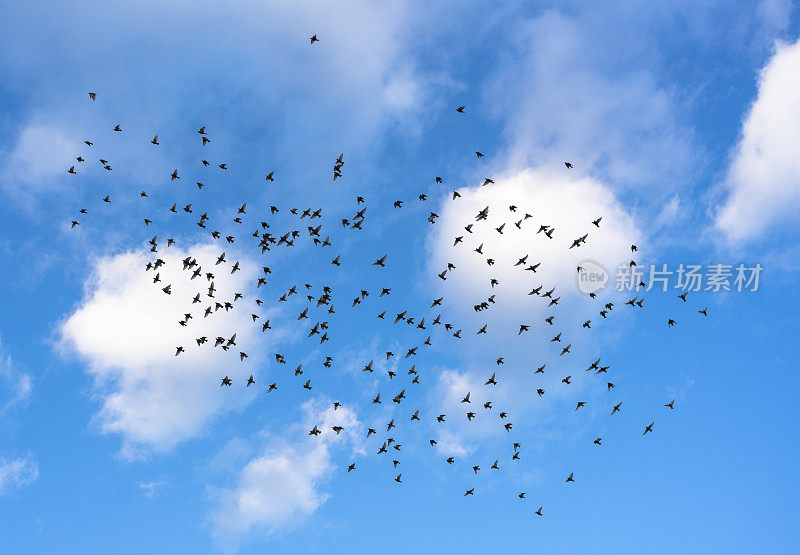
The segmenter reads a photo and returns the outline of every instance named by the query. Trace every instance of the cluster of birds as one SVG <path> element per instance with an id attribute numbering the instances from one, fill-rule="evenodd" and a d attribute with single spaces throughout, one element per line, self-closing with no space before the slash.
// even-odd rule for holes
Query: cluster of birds
<path id="1" fill-rule="evenodd" d="M 387 315 L 388 309 L 384 309 L 375 316 L 391 326 L 405 326 L 419 335 L 418 341 L 398 353 L 387 351 L 380 355 L 383 362 L 400 359 L 412 363 L 407 370 L 407 384 L 399 383 L 398 365 L 390 366 L 386 372 L 391 392 L 377 391 L 370 398 L 372 404 L 392 403 L 400 406 L 407 401 L 407 389 L 420 384 L 421 373 L 414 362 L 432 343 L 434 333 L 462 340 L 465 333 L 487 334 L 488 323 L 470 332 L 442 317 L 445 297 L 437 297 L 415 314 L 407 309 Z M 306 326 L 307 339 L 319 339 L 320 346 L 329 341 L 335 309 L 333 287 L 329 284 L 295 284 L 274 294 L 271 302 L 260 297 L 270 286 L 271 268 L 264 265 L 253 286 L 256 296 L 250 317 L 262 334 L 272 330 L 271 322 L 258 313 L 262 307 L 285 302 L 296 296 L 304 304 L 295 321 Z M 244 292 L 235 292 L 231 298 L 219 298 L 216 282 L 241 270 L 240 261 L 229 259 L 224 248 L 238 240 L 240 235 L 224 235 L 215 229 L 209 233 L 221 250 L 213 264 L 204 266 L 193 256 L 183 257 L 181 270 L 187 283 L 198 279 L 198 292 L 186 301 L 189 308 L 178 321 L 178 325 L 186 327 L 196 318 L 209 318 L 219 311 L 235 310 L 247 300 Z M 292 247 L 305 237 L 316 248 L 332 247 L 335 243 L 328 231 L 323 232 L 323 207 L 287 210 L 296 225 L 276 232 L 270 219 L 283 209 L 272 205 L 249 237 L 254 247 L 263 255 L 275 249 Z M 174 356 L 181 356 L 190 348 L 212 348 L 230 352 L 245 364 L 249 355 L 237 345 L 237 332 L 232 330 L 223 336 L 194 338 L 195 345 L 176 345 Z M 496 412 L 501 429 L 512 435 L 513 425 L 508 411 L 495 408 L 492 401 L 474 401 L 472 391 L 464 391 L 460 402 L 467 422 L 473 422 L 482 413 Z M 400 420 L 392 417 L 386 424 L 383 439 L 376 442 L 376 455 L 393 455 L 392 468 L 398 469 L 403 445 L 398 435 Z M 143 269 L 152 275 L 152 283 L 166 295 L 173 295 L 172 284 L 163 282 L 160 271 L 167 263 L 157 255 L 164 243 L 155 235 L 148 242 L 153 257 Z M 465 233 L 454 237 L 452 248 L 465 248 L 470 236 L 485 226 L 493 206 L 487 205 L 463 223 Z M 556 286 L 539 284 L 527 294 L 541 298 L 549 313 L 543 320 L 549 326 L 556 326 L 556 310 L 561 298 L 556 292 Z M 356 199 L 352 217 L 342 219 L 333 227 L 361 231 L 367 218 L 366 199 L 359 195 Z M 381 287 L 379 291 L 359 290 L 351 302 L 348 298 L 349 309 L 355 310 L 374 293 L 379 299 L 391 295 L 392 287 Z M 446 422 L 453 415 L 443 414 L 422 415 L 420 409 L 408 410 L 407 422 L 412 423 L 428 420 L 432 426 Z M 570 356 L 573 343 L 561 330 L 548 341 L 557 345 L 558 357 Z M 508 207 L 515 229 L 522 230 L 533 217 L 513 205 Z M 534 276 L 543 263 L 524 254 L 513 265 Z M 489 391 L 500 383 L 499 368 L 505 363 L 502 356 L 495 360 L 496 368 L 483 384 Z M 313 390 L 312 382 L 300 363 L 291 372 L 306 390 Z M 522 443 L 510 435 L 509 459 L 513 462 L 522 459 Z M 606 375 L 611 367 L 599 358 L 587 364 L 585 371 Z M 232 216 L 232 222 L 239 226 L 249 219 L 248 205 L 244 202 Z M 481 242 L 471 250 L 491 267 L 496 261 Z M 535 234 L 554 241 L 556 227 L 540 222 Z M 390 264 L 390 253 L 380 253 L 370 265 L 380 272 Z M 497 302 L 493 293 L 472 307 L 476 313 L 488 310 Z M 195 214 L 192 202 L 179 208 L 177 202 L 164 209 L 172 213 Z M 213 219 L 204 210 L 195 223 L 204 232 L 208 231 Z M 333 180 L 343 177 L 344 153 L 334 161 Z M 580 248 L 589 241 L 591 232 L 587 232 L 573 240 L 567 249 Z M 456 269 L 455 264 L 449 262 L 438 276 L 444 283 Z M 607 302 L 599 309 L 599 316 L 605 320 L 615 308 L 614 302 Z M 362 372 L 373 374 L 377 365 L 374 357 L 363 362 Z M 197 131 L 203 148 L 212 141 L 203 125 Z M 644 308 L 644 297 L 637 296 L 624 303 L 633 308 Z M 212 163 L 202 158 L 203 167 L 214 166 L 221 172 L 229 169 L 225 162 Z M 288 365 L 287 355 L 274 353 L 275 366 Z M 330 265 L 338 269 L 343 264 L 341 253 L 330 257 Z M 614 415 L 622 410 L 622 402 L 609 402 L 609 414 Z M 530 332 L 533 323 L 519 323 L 517 335 Z M 232 387 L 235 381 L 227 375 L 221 377 L 220 387 Z M 643 436 L 653 432 L 655 420 L 641 427 Z M 308 432 L 308 436 L 320 436 L 324 431 L 315 424 Z M 501 470 L 501 457 L 488 464 L 489 470 Z M 325 355 L 322 367 L 331 368 L 334 362 L 333 356 Z M 168 175 L 170 182 L 182 179 L 177 168 Z M 572 384 L 572 374 L 561 378 L 561 388 Z M 256 385 L 256 376 L 251 373 L 243 387 Z M 602 216 L 585 223 L 600 229 Z M 365 437 L 380 436 L 377 429 L 368 427 Z M 265 182 L 275 182 L 275 170 L 265 174 Z M 438 214 L 432 211 L 427 217 L 429 224 L 435 224 Z M 98 160 L 109 173 L 113 169 L 107 159 Z M 545 373 L 546 363 L 531 371 L 534 375 Z M 566 484 L 575 482 L 574 471 L 564 476 Z M 278 383 L 267 384 L 266 393 L 277 391 Z M 488 285 L 492 291 L 501 284 L 492 277 Z M 588 401 L 577 401 L 574 412 L 584 408 Z M 465 496 L 474 496 L 476 487 L 465 488 Z M 507 231 L 503 222 L 494 232 L 502 235 Z M 546 395 L 546 389 L 542 386 L 535 388 L 539 397 Z M 475 477 L 481 470 L 481 464 L 471 464 Z M 404 200 L 395 200 L 392 207 L 402 209 Z M 616 384 L 606 380 L 606 391 L 611 392 Z M 172 247 L 176 241 L 171 237 L 166 239 L 166 248 Z M 85 154 L 75 157 L 79 165 L 86 162 Z M 343 426 L 333 426 L 332 431 L 338 435 L 343 431 Z M 676 409 L 673 399 L 664 405 L 669 410 Z M 593 321 L 587 319 L 581 326 L 590 330 Z M 456 464 L 456 457 L 445 457 L 446 464 Z M 101 202 L 111 204 L 110 194 L 104 194 Z M 401 471 L 393 478 L 396 483 L 403 483 Z M 461 195 L 453 190 L 451 202 L 456 202 Z M 603 437 L 595 437 L 593 444 L 603 445 Z M 457 113 L 466 114 L 466 106 L 458 106 Z M 160 145 L 157 133 L 149 143 Z M 437 446 L 437 440 L 433 438 L 427 440 L 431 447 Z M 417 196 L 419 202 L 427 201 L 426 193 Z M 357 469 L 353 461 L 347 468 L 348 473 Z M 493 184 L 492 178 L 485 178 L 482 186 Z M 666 326 L 671 327 L 677 324 L 670 316 Z M 681 293 L 679 300 L 687 303 L 687 293 Z M 76 166 L 70 166 L 68 173 L 77 175 Z M 706 307 L 696 311 L 703 316 L 708 315 Z M 114 125 L 113 131 L 123 133 L 121 125 Z M 567 172 L 574 168 L 570 162 L 564 162 Z M 441 185 L 445 180 L 437 175 L 434 182 Z M 70 222 L 73 229 L 81 223 L 76 219 Z M 90 92 L 89 98 L 95 102 L 98 94 Z M 91 149 L 95 143 L 86 139 L 85 145 Z M 541 505 L 533 514 L 543 516 Z M 196 185 L 201 191 L 205 185 L 197 180 Z M 631 254 L 638 251 L 637 245 L 631 245 Z M 527 492 L 518 492 L 518 498 L 524 499 Z M 338 401 L 333 404 L 334 411 L 342 406 Z M 143 218 L 148 227 L 154 219 Z M 147 195 L 143 189 L 138 195 L 144 199 Z M 85 215 L 89 212 L 83 207 L 78 213 Z M 311 45 L 318 40 L 314 34 Z"/>

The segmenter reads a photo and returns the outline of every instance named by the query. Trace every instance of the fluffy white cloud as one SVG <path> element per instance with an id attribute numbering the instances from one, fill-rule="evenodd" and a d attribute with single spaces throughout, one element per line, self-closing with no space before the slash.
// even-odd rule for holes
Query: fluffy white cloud
<path id="1" fill-rule="evenodd" d="M 445 300 L 448 319 L 456 319 L 464 329 L 464 337 L 474 337 L 481 325 L 488 324 L 488 333 L 463 347 L 466 352 L 475 352 L 456 370 L 443 370 L 428 400 L 432 410 L 449 415 L 446 423 L 437 427 L 438 448 L 443 454 L 459 456 L 508 436 L 495 412 L 506 411 L 518 427 L 523 419 L 527 428 L 547 417 L 545 410 L 571 403 L 579 395 L 590 399 L 589 387 L 599 381 L 594 373 L 576 372 L 574 368 L 597 358 L 597 337 L 580 325 L 588 318 L 601 327 L 597 313 L 608 298 L 618 304 L 614 283 L 617 265 L 629 263 L 632 244 L 639 244 L 644 237 L 634 220 L 607 186 L 599 181 L 563 167 L 528 169 L 496 177 L 494 184 L 460 189 L 461 198 L 447 199 L 429 240 L 429 275 L 438 274 L 452 261 L 456 268 L 446 273 L 447 281 L 432 278 Z M 594 300 L 579 288 L 577 266 L 588 267 L 588 260 L 609 271 L 607 286 Z M 552 297 L 561 297 L 558 306 L 548 308 L 549 299 L 527 293 L 541 285 L 540 294 L 555 287 Z M 472 308 L 492 295 L 496 302 L 487 310 L 476 312 Z M 478 212 L 489 205 L 489 220 L 479 222 L 474 219 Z M 564 344 L 572 343 L 571 359 L 558 356 Z M 566 375 L 574 375 L 571 388 L 557 387 Z M 545 224 L 555 229 L 551 240 L 538 230 Z M 484 386 L 493 371 L 497 371 L 499 385 Z M 574 240 L 587 234 L 586 242 L 579 247 L 569 248 Z M 546 373 L 533 378 L 532 371 L 546 363 Z M 565 343 L 551 343 L 550 338 L 562 331 Z M 502 366 L 491 363 L 492 353 L 505 358 Z M 556 315 L 554 327 L 544 324 L 545 315 Z M 482 407 L 484 401 L 493 401 L 492 417 Z M 469 424 L 464 415 L 470 409 L 478 414 Z M 530 331 L 519 336 L 520 323 L 531 325 Z M 467 392 L 471 392 L 471 405 L 460 403 Z M 547 393 L 540 399 L 535 390 L 543 387 Z M 523 268 L 540 263 L 536 273 Z M 500 282 L 496 288 L 489 286 L 492 277 Z M 453 245 L 456 236 L 464 237 L 462 243 Z M 522 257 L 527 256 L 526 264 L 515 266 Z M 473 250 L 482 244 L 482 256 Z M 598 228 L 591 222 L 602 217 Z M 505 223 L 502 234 L 495 229 Z M 464 229 L 472 223 L 472 234 Z"/>
<path id="2" fill-rule="evenodd" d="M 457 268 L 446 274 L 446 283 L 436 279 L 451 305 L 470 313 L 474 306 L 494 293 L 497 307 L 506 315 L 510 312 L 536 314 L 546 309 L 540 297 L 528 295 L 531 289 L 543 285 L 542 293 L 555 286 L 554 296 L 562 296 L 567 303 L 570 297 L 583 296 L 578 287 L 577 267 L 586 260 L 598 262 L 613 274 L 617 265 L 630 261 L 630 245 L 638 242 L 643 236 L 634 221 L 610 190 L 597 180 L 573 174 L 570 170 L 528 169 L 495 178 L 495 184 L 460 189 L 461 198 L 446 201 L 429 242 L 429 270 L 431 275 L 441 272 L 449 261 Z M 538 232 L 541 224 L 555 228 L 552 240 Z M 479 222 L 474 217 L 486 206 L 490 206 L 488 220 Z M 587 234 L 586 242 L 577 248 L 569 248 L 572 241 Z M 541 263 L 535 274 L 523 268 Z M 489 285 L 493 277 L 501 284 L 493 289 Z M 517 260 L 528 256 L 525 264 L 516 267 Z M 456 236 L 464 237 L 462 243 L 453 245 Z M 483 243 L 483 255 L 473 251 Z M 467 224 L 472 224 L 472 234 L 464 230 Z M 591 222 L 602 217 L 599 228 Z M 505 223 L 502 234 L 495 230 Z M 490 258 L 496 262 L 490 266 L 486 260 Z M 524 220 L 525 213 L 531 214 L 532 218 Z M 516 206 L 516 213 L 509 210 L 511 205 Z M 521 220 L 521 229 L 514 225 Z M 494 306 L 487 314 L 495 312 Z"/>
<path id="3" fill-rule="evenodd" d="M 144 250 L 131 251 L 97 260 L 92 274 L 86 282 L 84 299 L 61 326 L 61 345 L 86 360 L 88 373 L 93 377 L 103 404 L 96 418 L 104 432 L 119 433 L 123 435 L 123 455 L 130 457 L 141 454 L 150 449 L 162 451 L 198 434 L 215 415 L 244 406 L 255 394 L 255 389 L 243 387 L 251 372 L 259 378 L 257 367 L 267 341 L 252 321 L 250 314 L 258 311 L 251 297 L 257 266 L 245 257 L 238 257 L 242 270 L 231 275 L 232 262 L 238 258 L 229 250 L 226 263 L 216 266 L 215 262 L 222 249 L 212 245 L 197 245 L 185 250 L 162 245 L 157 254 Z M 244 293 L 244 298 L 235 302 L 232 310 L 219 309 L 206 319 L 203 312 L 213 301 L 206 296 L 209 285 L 205 272 L 214 272 L 215 302 L 233 302 L 235 292 Z M 190 280 L 191 271 L 182 270 L 182 259 L 188 256 L 196 258 L 202 269 L 203 276 Z M 158 270 L 162 282 L 153 284 L 156 271 L 145 272 L 145 264 L 157 256 L 167 263 Z M 216 337 L 229 338 L 237 333 L 236 345 L 227 352 L 213 346 Z M 233 387 L 221 389 L 219 381 L 226 374 L 233 379 Z M 185 327 L 178 324 L 190 312 L 193 317 Z M 208 337 L 208 343 L 198 347 L 195 338 Z M 161 291 L 168 283 L 173 287 L 170 296 Z M 192 299 L 199 292 L 203 302 L 193 304 Z M 175 356 L 177 346 L 185 347 L 185 353 Z M 239 352 L 245 352 L 250 357 L 241 362 Z"/>
<path id="4" fill-rule="evenodd" d="M 39 475 L 38 464 L 33 460 L 27 457 L 10 459 L 0 457 L 0 496 L 13 490 L 30 484 L 37 480 Z"/>
<path id="5" fill-rule="evenodd" d="M 759 79 L 758 94 L 742 126 L 742 135 L 728 172 L 726 182 L 730 195 L 716 217 L 716 226 L 732 243 L 757 239 L 776 224 L 797 222 L 796 214 L 800 206 L 800 159 L 797 155 L 796 146 L 800 141 L 800 40 L 792 45 L 779 43 L 773 57 L 762 71 Z"/>
<path id="6" fill-rule="evenodd" d="M 363 434 L 362 426 L 351 408 L 342 406 L 335 410 L 330 402 L 316 400 L 303 403 L 303 418 L 283 440 L 273 442 L 258 456 L 249 461 L 239 474 L 234 488 L 222 491 L 217 509 L 212 516 L 215 535 L 233 541 L 253 531 L 271 532 L 294 525 L 317 510 L 329 497 L 319 489 L 335 468 L 332 458 L 332 449 L 338 445 L 350 445 L 358 452 Z M 318 436 L 308 436 L 308 431 L 315 425 L 323 432 Z M 341 426 L 345 429 L 338 435 L 332 430 L 332 426 Z"/>
<path id="7" fill-rule="evenodd" d="M 277 528 L 293 522 L 297 518 L 311 514 L 327 499 L 327 495 L 317 491 L 317 484 L 331 471 L 331 458 L 327 447 L 323 442 L 305 449 L 287 445 L 274 452 L 270 452 L 250 461 L 240 474 L 237 488 L 223 497 L 220 509 L 216 514 L 216 525 L 220 531 L 243 533 L 255 527 Z"/>

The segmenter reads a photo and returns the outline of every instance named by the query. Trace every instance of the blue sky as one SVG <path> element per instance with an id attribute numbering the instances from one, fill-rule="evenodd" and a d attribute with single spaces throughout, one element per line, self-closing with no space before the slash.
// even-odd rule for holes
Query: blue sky
<path id="1" fill-rule="evenodd" d="M 0 191 L 2 195 L 0 351 L 0 552 L 74 552 L 404 553 L 553 552 L 797 553 L 800 546 L 796 525 L 798 418 L 797 287 L 800 119 L 798 14 L 789 0 L 650 4 L 630 2 L 347 2 L 180 2 L 7 4 L 0 25 Z M 647 276 L 651 265 L 762 265 L 757 291 L 691 291 L 682 303 L 673 277 L 668 291 L 615 292 L 615 269 L 634 257 Z M 183 278 L 179 261 L 189 255 L 214 272 L 218 298 L 244 293 L 234 309 L 203 320 L 201 309 L 187 305 L 198 284 Z M 579 289 L 574 268 L 589 261 L 608 269 L 610 283 L 591 300 Z M 261 254 L 251 234 L 264 219 L 277 236 L 297 228 L 296 244 Z M 153 235 L 158 235 L 162 280 L 175 288 L 167 298 L 144 269 Z M 336 314 L 315 308 L 299 323 L 307 282 L 315 299 L 330 285 Z M 196 336 L 231 335 L 248 357 L 194 344 Z M 331 247 L 313 246 L 305 227 L 322 223 Z M 305 336 L 315 321 L 329 321 L 329 343 Z M 299 220 L 289 209 L 323 208 L 322 220 Z M 557 310 L 528 290 L 556 287 Z M 362 232 L 340 225 L 366 206 Z M 543 265 L 535 275 L 513 265 L 524 255 Z M 428 330 L 391 322 L 403 309 Z M 461 398 L 469 391 L 477 418 L 468 423 Z M 403 450 L 375 454 L 390 435 Z M 333 163 L 343 152 L 343 177 L 331 182 Z M 599 357 L 609 374 L 583 371 Z M 212 228 L 236 238 L 233 244 L 211 238 Z M 497 301 L 483 312 L 472 308 L 494 293 Z M 535 232 L 543 224 L 556 229 L 553 241 Z M 475 223 L 475 213 L 489 204 L 489 221 Z M 204 231 L 194 224 L 204 211 L 212 220 Z M 242 225 L 232 221 L 242 203 L 248 204 Z M 597 313 L 607 301 L 616 304 L 604 320 Z M 587 243 L 569 250 L 572 240 L 588 232 Z M 202 147 L 198 127 L 205 126 L 211 143 Z M 431 325 L 438 313 L 454 330 Z M 177 325 L 184 312 L 195 313 L 187 327 Z M 254 287 L 268 265 L 268 285 Z M 294 284 L 300 294 L 277 301 Z M 386 269 L 371 263 L 388 252 Z M 624 305 L 635 294 L 643 308 Z M 494 371 L 498 386 L 483 385 Z M 390 402 L 404 388 L 403 403 Z"/>

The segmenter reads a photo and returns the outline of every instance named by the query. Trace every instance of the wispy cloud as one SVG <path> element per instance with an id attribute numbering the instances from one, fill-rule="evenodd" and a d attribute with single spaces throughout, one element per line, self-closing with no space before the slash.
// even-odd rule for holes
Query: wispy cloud
<path id="1" fill-rule="evenodd" d="M 608 26 L 607 21 L 593 17 L 591 8 L 574 16 L 553 9 L 515 25 L 515 56 L 509 56 L 492 80 L 487 94 L 490 104 L 505 123 L 508 146 L 503 155 L 506 168 L 518 169 L 533 165 L 556 166 L 568 160 L 581 169 L 602 177 L 617 186 L 640 189 L 644 186 L 659 184 L 658 189 L 647 194 L 660 196 L 665 187 L 672 189 L 684 181 L 696 158 L 692 130 L 681 122 L 679 101 L 671 90 L 660 83 L 657 75 L 646 62 L 647 58 L 631 56 L 629 43 L 621 44 L 599 28 Z M 609 10 L 608 18 L 625 20 L 614 7 Z M 641 34 L 633 32 L 629 40 L 642 42 Z M 601 59 L 598 43 L 604 43 Z"/>
<path id="2" fill-rule="evenodd" d="M 144 496 L 150 499 L 156 498 L 158 494 L 168 483 L 167 477 L 162 476 L 155 480 L 147 482 L 139 482 L 139 488 Z"/>
<path id="3" fill-rule="evenodd" d="M 33 381 L 30 375 L 18 369 L 14 363 L 10 355 L 4 351 L 0 341 L 0 381 L 7 383 L 8 394 L 0 398 L 0 417 L 2 417 L 13 408 L 24 403 L 29 399 L 33 389 Z"/>
<path id="4" fill-rule="evenodd" d="M 0 495 L 4 495 L 34 482 L 38 479 L 39 474 L 38 463 L 29 457 L 15 458 L 11 459 L 0 457 Z"/>
<path id="5" fill-rule="evenodd" d="M 4 162 L 0 168 L 0 185 L 7 194 L 25 204 L 30 204 L 35 196 L 42 191 L 52 191 L 56 189 L 60 180 L 64 176 L 71 165 L 77 165 L 74 154 L 78 149 L 78 141 L 60 128 L 52 124 L 44 123 L 38 118 L 27 123 L 20 130 L 11 150 L 3 153 Z"/>

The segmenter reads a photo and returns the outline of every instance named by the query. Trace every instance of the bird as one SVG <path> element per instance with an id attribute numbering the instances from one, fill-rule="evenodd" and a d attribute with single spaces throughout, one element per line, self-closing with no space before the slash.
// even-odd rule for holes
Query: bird
<path id="1" fill-rule="evenodd" d="M 465 113 L 465 110 L 466 106 L 460 106 L 456 108 L 456 111 L 463 114 Z"/>
<path id="2" fill-rule="evenodd" d="M 318 39 L 316 34 L 315 34 L 310 37 L 310 43 L 312 46 L 315 42 L 319 42 L 319 39 Z"/>

